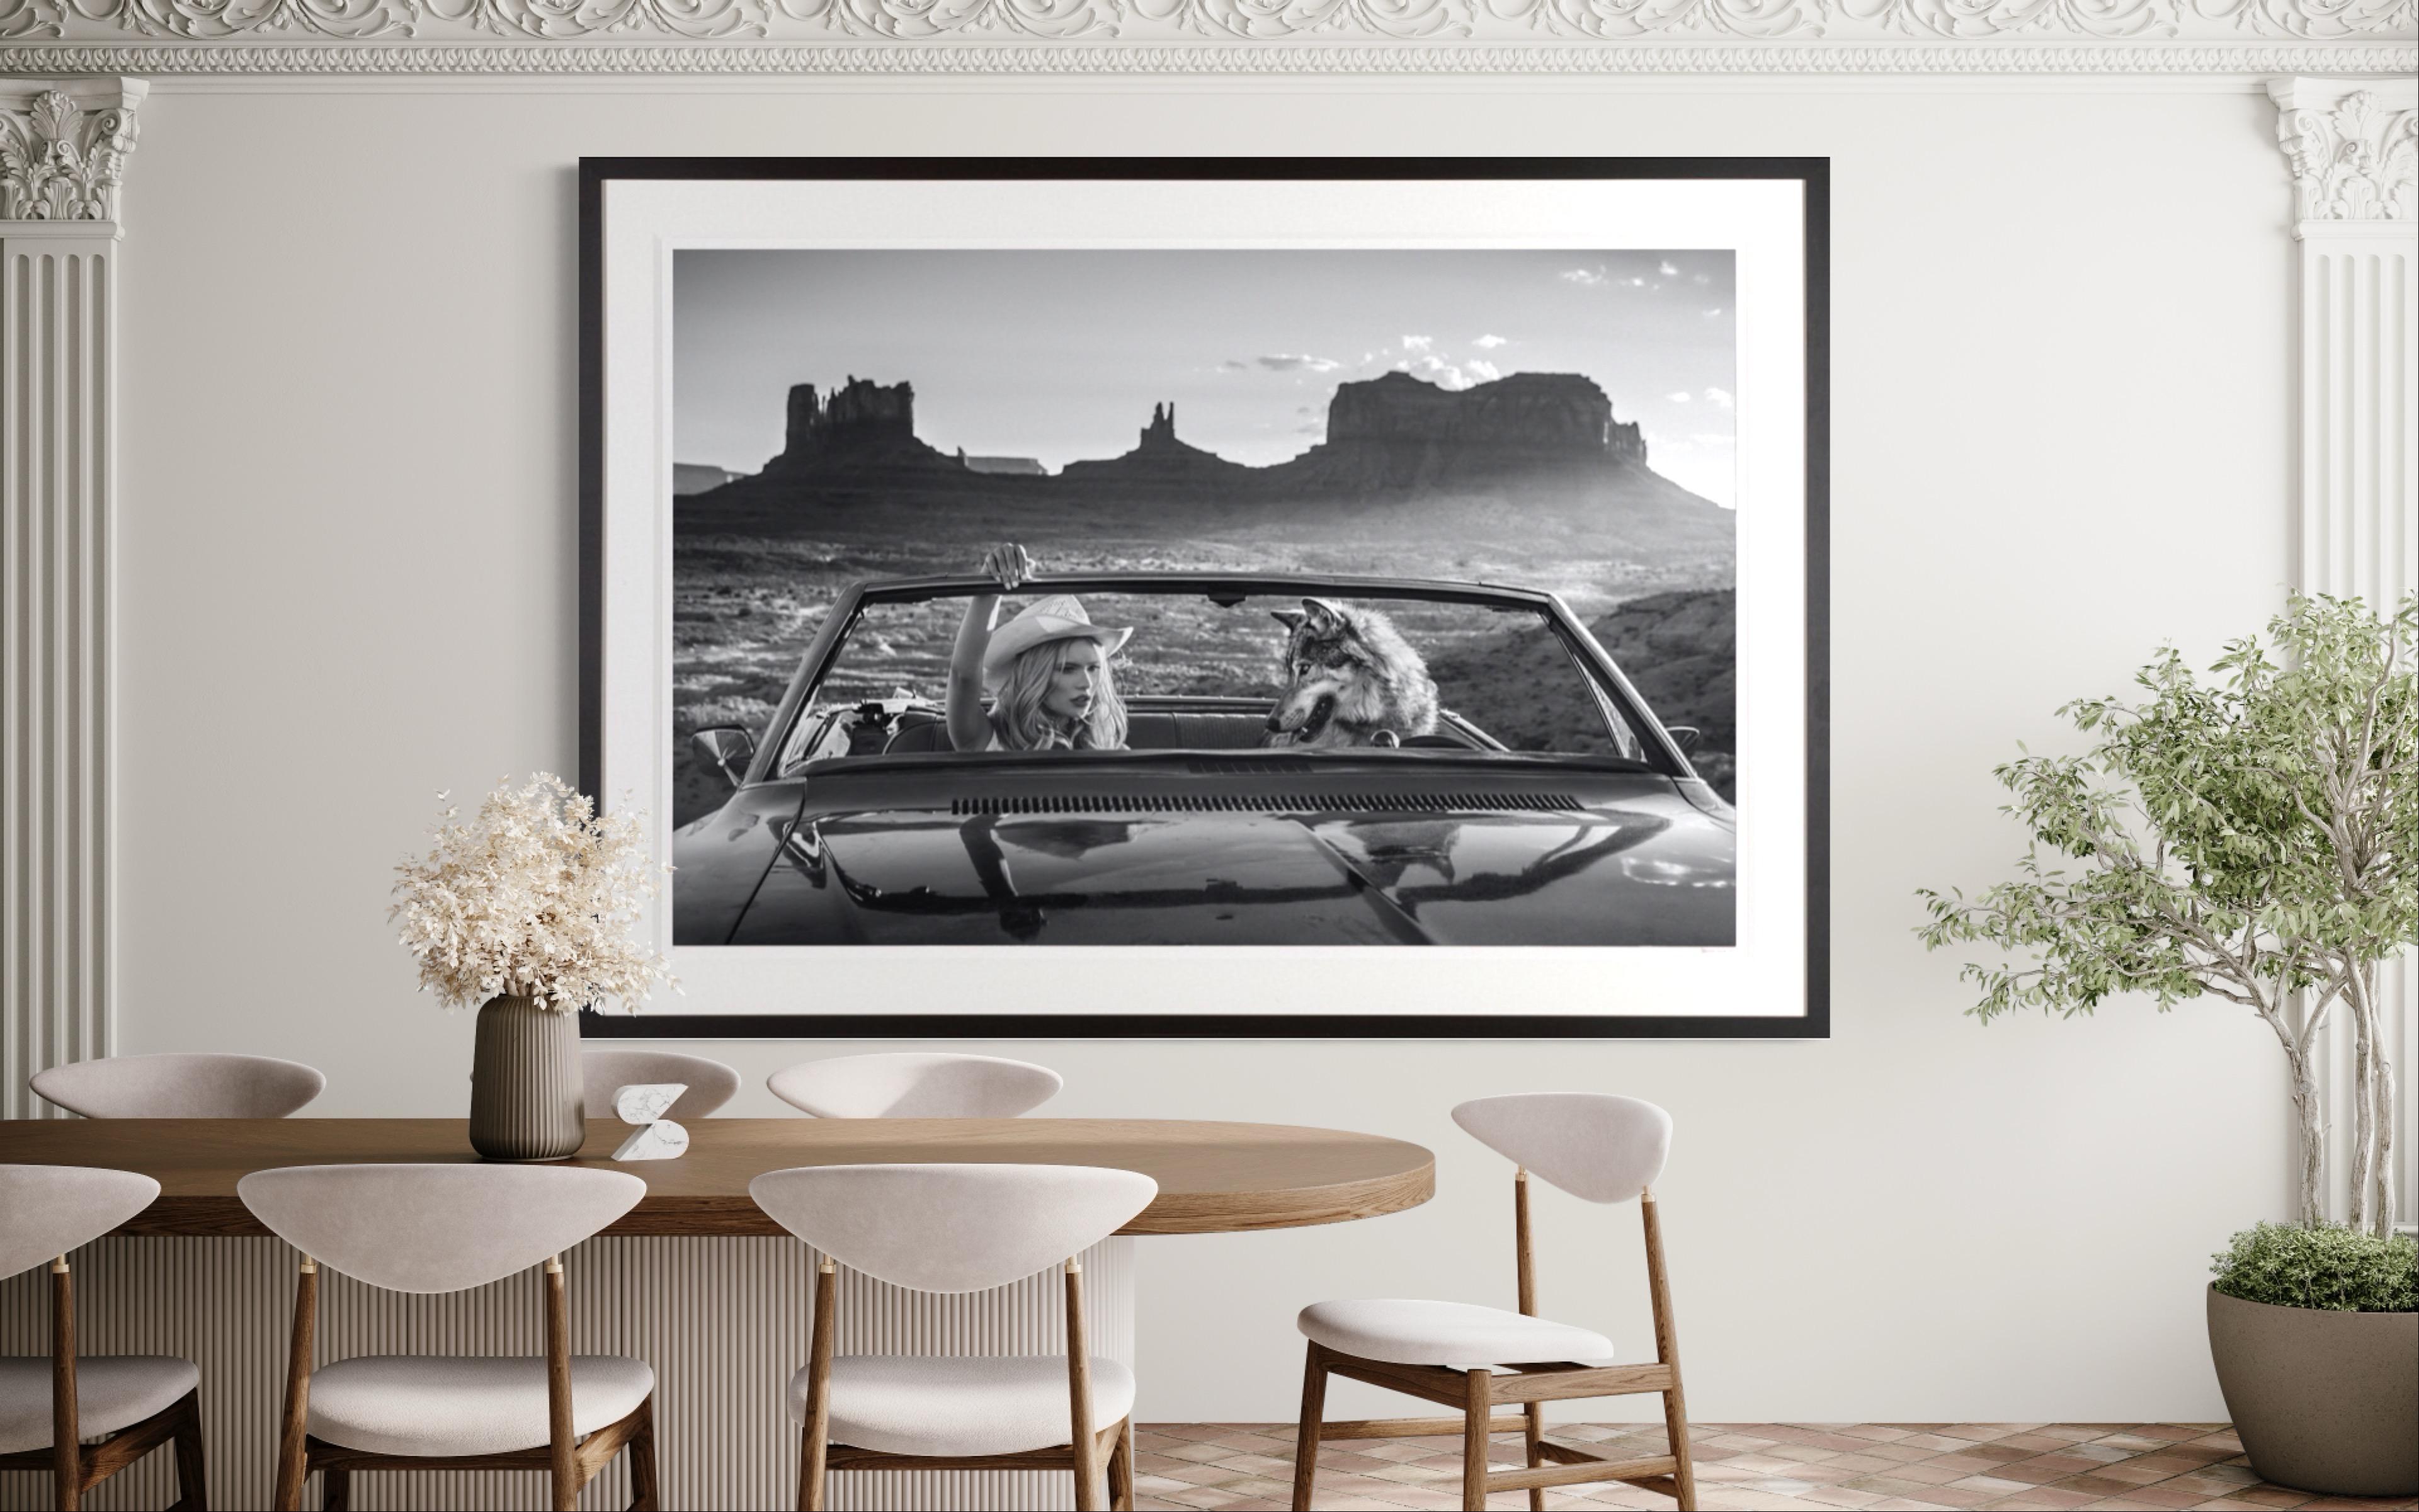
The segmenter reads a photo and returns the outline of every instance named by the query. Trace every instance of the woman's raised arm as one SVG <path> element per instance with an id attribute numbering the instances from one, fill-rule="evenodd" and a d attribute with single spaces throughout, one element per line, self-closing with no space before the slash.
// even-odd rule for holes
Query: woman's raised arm
<path id="1" fill-rule="evenodd" d="M 987 593 L 972 595 L 954 644 L 947 689 L 947 723 L 953 748 L 961 751 L 979 751 L 989 743 L 991 728 L 983 704 L 983 664 L 999 603 L 999 594 Z M 1007 590 L 1014 591 L 1035 570 L 1032 559 L 1019 544 L 995 546 L 988 552 L 981 567 Z"/>

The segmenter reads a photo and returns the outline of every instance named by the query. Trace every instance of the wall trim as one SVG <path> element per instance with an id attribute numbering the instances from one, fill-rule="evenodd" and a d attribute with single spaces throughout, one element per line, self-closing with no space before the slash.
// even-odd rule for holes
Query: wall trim
<path id="1" fill-rule="evenodd" d="M 799 76 L 1791 76 L 2242 77 L 2291 73 L 2392 75 L 2419 71 L 2419 43 L 2399 39 L 2378 42 L 1786 43 L 1202 42 L 656 43 L 332 41 L 102 43 L 0 41 L 0 72 L 52 75 L 246 76 L 690 76 L 732 78 Z"/>

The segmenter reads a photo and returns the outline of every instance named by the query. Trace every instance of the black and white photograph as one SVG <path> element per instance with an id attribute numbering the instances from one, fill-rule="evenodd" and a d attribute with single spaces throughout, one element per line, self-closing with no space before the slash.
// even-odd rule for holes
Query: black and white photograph
<path id="1" fill-rule="evenodd" d="M 1031 1032 L 1262 1033 L 1823 1034 L 1826 832 L 1826 193 L 1818 170 L 1788 159 L 800 161 L 708 159 L 592 163 L 586 203 L 582 788 L 645 826 L 670 868 L 641 917 L 686 999 L 658 1012 L 701 1033 L 943 1031 L 1013 1023 Z M 1120 1009 L 1142 977 L 1167 986 L 1148 1014 Z"/>
<path id="2" fill-rule="evenodd" d="M 683 250 L 673 256 L 672 746 L 678 945 L 1731 945 L 1735 938 L 1736 282 L 1729 250 Z"/>

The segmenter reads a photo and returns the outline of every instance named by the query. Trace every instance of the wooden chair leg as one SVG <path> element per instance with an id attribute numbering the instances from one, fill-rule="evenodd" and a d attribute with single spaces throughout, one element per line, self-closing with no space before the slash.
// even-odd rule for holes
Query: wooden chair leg
<path id="1" fill-rule="evenodd" d="M 1292 1503 L 1293 1512 L 1311 1512 L 1320 1440 L 1327 1373 L 1323 1347 L 1316 1341 L 1307 1342 L 1304 1378 L 1298 1432 Z"/>
<path id="2" fill-rule="evenodd" d="M 178 1512 L 208 1512 L 208 1497 L 203 1434 L 197 1392 L 188 1394 L 181 1403 L 173 1442 L 179 1496 L 175 1505 Z"/>
<path id="3" fill-rule="evenodd" d="M 659 1499 L 652 1399 L 651 1396 L 640 1404 L 639 1423 L 626 1445 L 629 1454 L 632 1495 L 628 1512 L 658 1512 Z"/>
<path id="4" fill-rule="evenodd" d="M 1133 1465 L 1133 1432 L 1131 1414 L 1119 1424 L 1117 1440 L 1112 1450 L 1108 1465 L 1108 1476 L 1112 1504 L 1115 1512 L 1133 1512 L 1134 1502 Z"/>
<path id="5" fill-rule="evenodd" d="M 801 1432 L 801 1459 L 798 1502 L 799 1512 L 824 1512 L 826 1479 L 826 1440 L 819 1426 L 811 1421 Z"/>
<path id="6" fill-rule="evenodd" d="M 350 1471 L 345 1468 L 331 1467 L 320 1470 L 322 1512 L 348 1512 Z"/>
<path id="7" fill-rule="evenodd" d="M 1682 1394 L 1675 1381 L 1674 1388 L 1662 1394 L 1670 1451 L 1675 1461 L 1674 1476 L 1679 1512 L 1697 1512 L 1697 1496 L 1688 1435 L 1689 1430 Z"/>
<path id="8" fill-rule="evenodd" d="M 1540 1468 L 1544 1462 L 1541 1442 L 1543 1437 L 1543 1403 L 1533 1401 L 1524 1404 L 1526 1463 L 1529 1468 Z M 1528 1494 L 1531 1512 L 1545 1512 L 1545 1492 L 1543 1488 L 1530 1488 Z"/>
<path id="9" fill-rule="evenodd" d="M 1491 1371 L 1483 1368 L 1467 1371 L 1464 1425 L 1463 1506 L 1466 1512 L 1485 1512 L 1487 1493 L 1488 1458 L 1488 1437 L 1492 1413 L 1491 1394 Z"/>
<path id="10" fill-rule="evenodd" d="M 304 1480 L 308 1474 L 307 1434 L 309 1381 L 313 1356 L 317 1275 L 316 1264 L 307 1254 L 300 1261 L 289 1356 L 273 1502 L 274 1512 L 300 1512 Z"/>

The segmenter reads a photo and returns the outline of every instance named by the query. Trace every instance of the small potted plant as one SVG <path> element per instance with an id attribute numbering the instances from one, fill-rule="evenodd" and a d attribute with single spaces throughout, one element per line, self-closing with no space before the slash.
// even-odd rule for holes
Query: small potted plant
<path id="1" fill-rule="evenodd" d="M 2295 597 L 2268 636 L 2231 643 L 2206 684 L 2169 648 L 2137 675 L 2142 700 L 2085 699 L 2058 711 L 2097 742 L 2081 756 L 2026 757 L 1995 769 L 2032 841 L 2016 877 L 1970 899 L 1927 891 L 1926 946 L 1979 941 L 2027 959 L 2025 964 L 1966 966 L 1981 997 L 1968 1011 L 1983 1021 L 2026 1007 L 2074 1015 L 2119 993 L 2146 993 L 2162 1011 L 2204 997 L 2244 1005 L 2272 1027 L 2286 1056 L 2297 1132 L 2298 1224 L 2240 1235 L 2208 1297 L 2220 1384 L 2255 1470 L 2277 1483 L 2330 1493 L 2402 1495 L 2419 1489 L 2412 1425 L 2419 1354 L 2409 1274 L 2411 1245 L 2394 1242 L 2396 1096 L 2379 970 L 2419 933 L 2419 595 L 2382 617 L 2357 600 Z M 2348 1228 L 2325 1227 L 2318 1035 L 2335 1013 L 2350 1021 L 2354 1068 Z M 2399 1288 L 2362 1280 L 2401 1267 Z"/>
<path id="2" fill-rule="evenodd" d="M 506 779 L 466 823 L 448 806 L 435 829 L 436 843 L 426 857 L 399 864 L 390 918 L 400 926 L 400 942 L 418 958 L 421 990 L 435 993 L 452 1009 L 478 1005 L 470 1134 L 473 1148 L 491 1160 L 533 1161 L 562 1159 L 578 1151 L 586 1135 L 577 1012 L 616 1002 L 633 1012 L 657 981 L 670 981 L 668 963 L 635 938 L 631 928 L 655 889 L 638 815 L 626 810 L 599 816 L 591 798 L 542 772 L 517 790 Z"/>
<path id="3" fill-rule="evenodd" d="M 2263 1223 L 2234 1236 L 2229 1249 L 2215 1256 L 2208 1318 L 2214 1362 L 2230 1415 L 2258 1473 L 2276 1484 L 2344 1496 L 2404 1496 L 2419 1489 L 2419 1243 L 2404 1234 L 2383 1238 L 2347 1227 Z"/>

